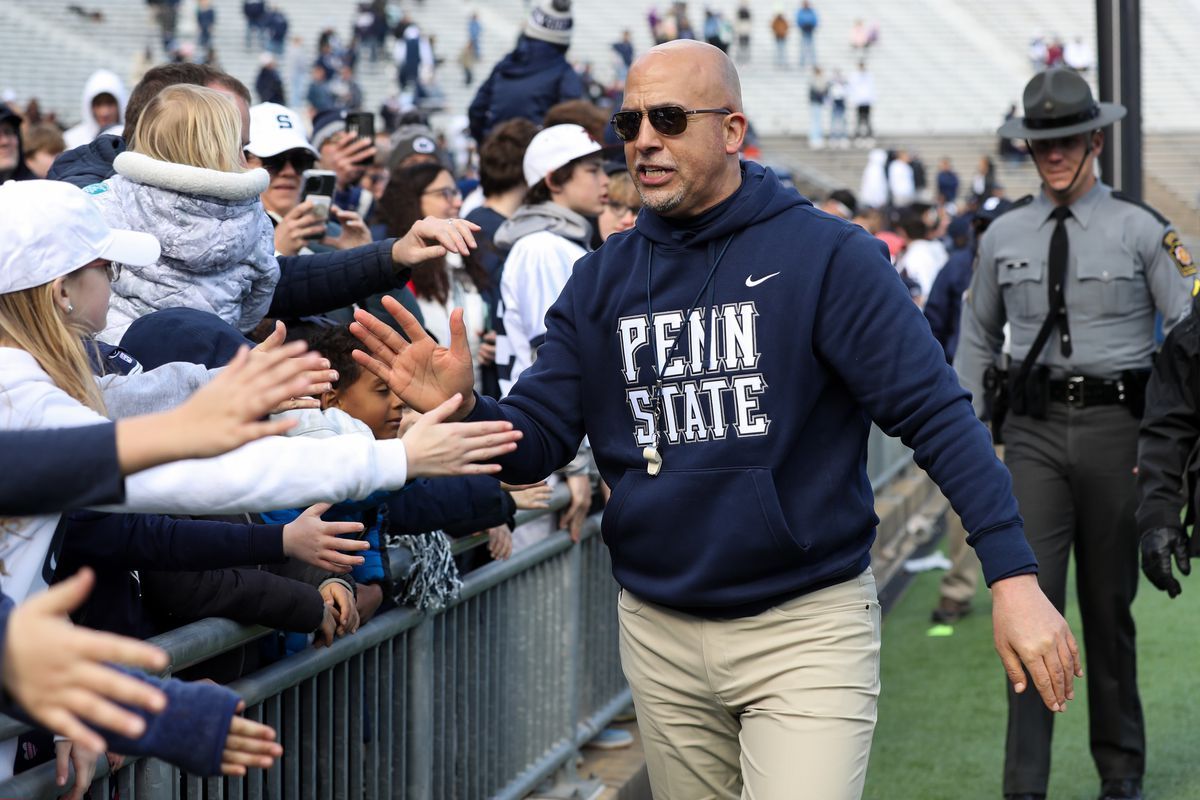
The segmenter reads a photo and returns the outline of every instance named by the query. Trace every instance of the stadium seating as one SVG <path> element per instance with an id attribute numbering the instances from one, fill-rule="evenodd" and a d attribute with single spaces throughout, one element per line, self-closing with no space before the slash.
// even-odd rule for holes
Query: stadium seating
<path id="1" fill-rule="evenodd" d="M 994 151 L 990 135 L 1033 71 L 1026 54 L 1031 36 L 1041 34 L 1095 41 L 1094 3 L 1089 0 L 1013 0 L 1003 4 L 932 0 L 918 5 L 887 0 L 861 0 L 853 4 L 819 1 L 818 55 L 826 68 L 850 72 L 855 60 L 847 34 L 856 17 L 880 25 L 880 41 L 868 56 L 879 94 L 872 117 L 887 142 L 914 147 L 932 168 L 940 154 L 950 155 L 965 178 L 980 153 Z M 77 121 L 80 89 L 90 71 L 103 66 L 128 79 L 134 54 L 148 46 L 161 55 L 147 6 L 140 0 L 83 1 L 78 5 L 103 11 L 105 19 L 99 24 L 67 12 L 66 0 L 11 0 L 0 3 L 0 91 L 12 88 L 20 101 L 36 95 L 66 123 Z M 1175 213 L 1196 212 L 1200 165 L 1194 155 L 1200 129 L 1200 85 L 1191 66 L 1191 43 L 1200 39 L 1200 0 L 1145 0 L 1143 10 L 1144 127 L 1147 132 L 1148 196 L 1160 195 L 1181 205 Z M 446 61 L 438 73 L 448 111 L 461 115 L 492 64 L 512 47 L 526 14 L 526 0 L 459 3 L 408 0 L 404 5 L 425 32 L 436 35 L 435 52 Z M 770 136 L 804 136 L 808 130 L 807 76 L 795 68 L 799 45 L 794 31 L 789 41 L 789 69 L 776 68 L 768 23 L 777 3 L 755 0 L 752 63 L 741 69 L 747 110 L 758 132 Z M 576 0 L 572 61 L 592 63 L 595 74 L 605 82 L 613 76 L 613 43 L 629 27 L 639 52 L 651 44 L 646 23 L 647 0 Z M 282 5 L 291 20 L 291 35 L 303 37 L 303 51 L 280 58 L 280 72 L 288 82 L 292 58 L 302 66 L 311 60 L 319 30 L 330 27 L 347 36 L 355 14 L 356 0 L 292 0 Z M 213 0 L 218 16 L 214 42 L 221 66 L 250 84 L 257 72 L 259 51 L 244 49 L 241 0 Z M 456 59 L 466 41 L 466 19 L 475 10 L 483 23 L 483 61 L 476 67 L 475 85 L 464 87 Z M 395 71 L 388 58 L 372 66 L 364 58 L 359 77 L 371 109 L 395 92 Z M 820 154 L 839 183 L 858 184 L 844 176 L 861 168 L 861 154 Z M 1001 172 L 1001 180 L 1014 191 L 1026 191 L 1037 183 L 1029 167 Z M 187 0 L 181 6 L 179 31 L 183 39 L 195 37 L 194 4 Z M 693 2 L 692 23 L 700 29 L 705 3 Z M 731 13 L 737 4 L 730 0 L 718 6 Z"/>

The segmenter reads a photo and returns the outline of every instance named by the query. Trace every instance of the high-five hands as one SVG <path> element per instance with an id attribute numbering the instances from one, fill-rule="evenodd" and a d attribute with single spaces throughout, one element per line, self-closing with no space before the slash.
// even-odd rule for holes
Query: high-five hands
<path id="1" fill-rule="evenodd" d="M 415 318 L 394 298 L 385 295 L 382 302 L 385 308 L 397 321 L 408 338 L 408 342 L 390 327 L 369 313 L 361 310 L 355 312 L 355 322 L 350 325 L 350 331 L 367 347 L 367 352 L 355 350 L 353 356 L 356 362 L 377 376 L 408 405 L 420 412 L 429 412 L 456 395 L 461 395 L 464 401 L 452 413 L 449 419 L 455 421 L 465 418 L 474 407 L 473 381 L 474 370 L 461 309 L 455 309 L 450 317 L 451 341 L 449 348 L 438 345 Z"/>

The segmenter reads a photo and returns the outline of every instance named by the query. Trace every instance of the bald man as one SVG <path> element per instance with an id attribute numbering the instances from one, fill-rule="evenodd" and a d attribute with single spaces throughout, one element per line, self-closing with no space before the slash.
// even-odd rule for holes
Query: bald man
<path id="1" fill-rule="evenodd" d="M 611 236 L 600 249 L 581 258 L 547 318 L 547 334 L 537 359 L 501 402 L 473 394 L 471 360 L 460 316 L 449 348 L 437 347 L 398 303 L 389 307 L 412 339 L 411 345 L 365 314 L 352 329 L 371 350 L 360 359 L 412 407 L 425 410 L 461 392 L 460 418 L 510 420 L 524 435 L 515 451 L 499 460 L 506 482 L 531 483 L 570 461 L 585 433 L 612 494 L 602 525 L 618 583 L 621 661 L 632 689 L 654 794 L 657 799 L 736 798 L 860 798 L 876 719 L 880 616 L 869 553 L 877 522 L 865 463 L 871 420 L 903 440 L 950 499 L 969 530 L 994 594 L 996 645 L 1019 692 L 1032 680 L 1051 710 L 1065 709 L 1078 668 L 1077 648 L 1066 623 L 1041 594 L 1007 474 L 923 318 L 890 264 L 883 246 L 861 228 L 820 211 L 760 165 L 738 160 L 747 125 L 736 70 L 716 47 L 682 40 L 648 50 L 630 70 L 622 109 L 611 119 L 644 204 L 634 229 Z"/>

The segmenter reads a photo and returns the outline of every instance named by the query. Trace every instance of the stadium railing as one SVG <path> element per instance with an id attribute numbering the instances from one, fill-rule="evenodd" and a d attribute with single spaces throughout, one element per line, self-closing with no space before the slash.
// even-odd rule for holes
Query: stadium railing
<path id="1" fill-rule="evenodd" d="M 286 754 L 269 770 L 252 770 L 243 778 L 198 778 L 153 758 L 135 759 L 110 776 L 106 759 L 101 758 L 92 792 L 111 797 L 114 787 L 123 800 L 259 798 L 522 798 L 555 774 L 573 778 L 576 752 L 631 702 L 620 666 L 615 596 L 618 589 L 596 515 L 589 520 L 577 547 L 563 531 L 511 557 L 467 574 L 459 597 L 443 611 L 428 614 L 404 607 L 385 612 L 327 648 L 305 650 L 229 684 L 246 701 L 246 716 L 274 727 Z M 270 629 L 208 618 L 151 639 L 171 656 L 170 674 L 266 636 Z M 868 448 L 869 476 L 877 490 L 912 462 L 907 448 L 873 428 Z M 52 761 L 0 783 L 0 797 L 53 798 L 59 795 Z M 0 716 L 0 742 L 28 730 L 22 722 Z M 560 490 L 546 512 L 522 512 L 519 522 L 564 508 L 568 497 Z M 484 536 L 455 542 L 459 551 L 486 541 Z"/>

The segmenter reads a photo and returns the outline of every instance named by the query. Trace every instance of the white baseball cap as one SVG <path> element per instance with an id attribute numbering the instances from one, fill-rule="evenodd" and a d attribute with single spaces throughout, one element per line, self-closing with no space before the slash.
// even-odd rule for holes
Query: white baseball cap
<path id="1" fill-rule="evenodd" d="M 245 150 L 259 158 L 268 158 L 290 150 L 301 149 L 308 151 L 316 158 L 320 155 L 308 140 L 303 123 L 295 112 L 284 106 L 273 103 L 261 103 L 250 108 L 250 140 Z"/>
<path id="2" fill-rule="evenodd" d="M 525 153 L 523 161 L 523 169 L 526 185 L 532 186 L 556 170 L 576 159 L 600 152 L 603 147 L 593 139 L 583 127 L 575 124 L 560 124 L 543 129 L 533 137 Z"/>
<path id="3" fill-rule="evenodd" d="M 161 251 L 158 240 L 150 234 L 110 228 L 93 200 L 82 190 L 70 184 L 58 181 L 35 180 L 31 181 L 10 181 L 0 186 L 0 269 L 0 294 L 6 294 L 47 284 L 98 259 L 103 259 L 133 266 L 148 266 L 157 262 Z"/>

